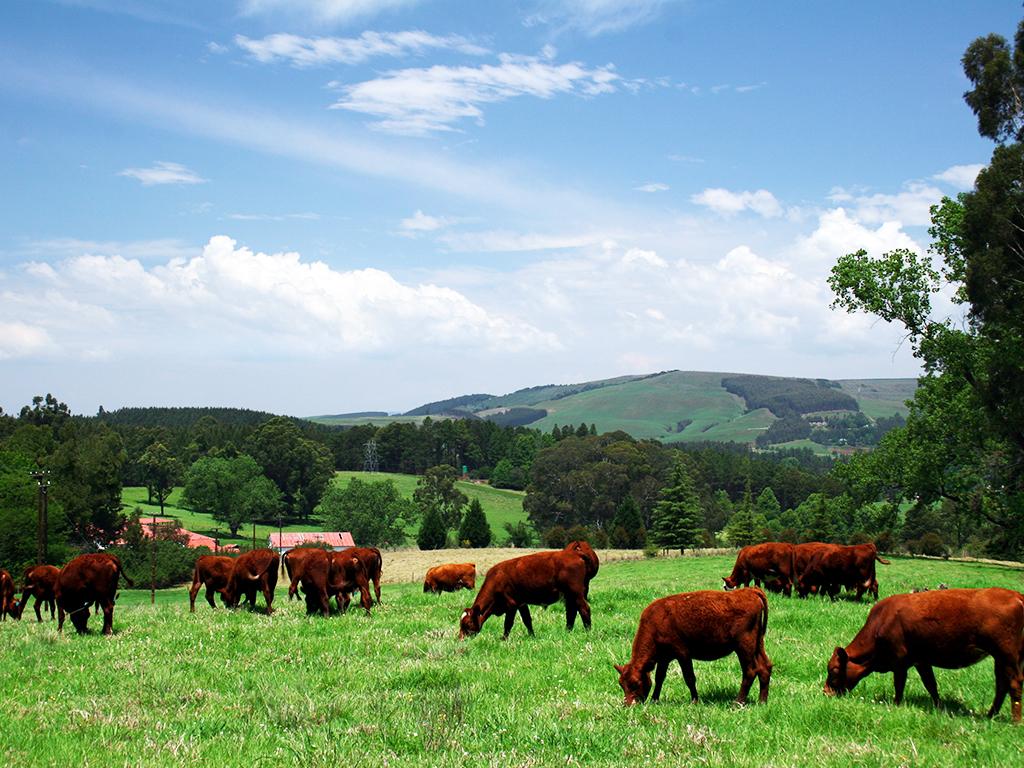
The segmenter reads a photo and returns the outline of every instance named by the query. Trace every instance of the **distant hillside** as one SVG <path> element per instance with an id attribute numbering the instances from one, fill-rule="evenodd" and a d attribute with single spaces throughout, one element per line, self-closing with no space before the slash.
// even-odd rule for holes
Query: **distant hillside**
<path id="1" fill-rule="evenodd" d="M 257 426 L 276 416 L 272 413 L 238 408 L 216 407 L 128 407 L 110 411 L 101 410 L 96 417 L 112 425 L 147 427 L 191 427 L 203 417 L 211 417 L 221 424 L 228 425 Z"/>
<path id="2" fill-rule="evenodd" d="M 402 420 L 411 420 L 426 415 L 489 419 L 505 426 L 526 425 L 549 432 L 556 425 L 594 424 L 599 432 L 622 430 L 639 439 L 652 438 L 667 442 L 691 442 L 710 441 L 752 443 L 783 415 L 790 419 L 822 420 L 846 413 L 871 423 L 908 413 L 904 401 L 912 396 L 917 386 L 914 379 L 837 380 L 776 377 L 711 372 L 671 371 L 564 385 L 550 384 L 523 389 L 503 395 L 472 394 L 427 404 L 408 412 Z M 348 419 L 347 423 L 382 423 L 383 419 Z M 818 451 L 828 451 L 828 446 L 813 444 Z"/>

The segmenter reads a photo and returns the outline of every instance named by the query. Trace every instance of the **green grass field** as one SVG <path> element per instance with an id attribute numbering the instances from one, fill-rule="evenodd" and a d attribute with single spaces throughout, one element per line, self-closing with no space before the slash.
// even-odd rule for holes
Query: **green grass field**
<path id="1" fill-rule="evenodd" d="M 848 643 L 863 622 L 870 604 L 771 596 L 766 648 L 775 665 L 768 704 L 738 708 L 732 703 L 740 680 L 735 657 L 695 664 L 701 703 L 690 705 L 677 666 L 670 671 L 660 703 L 625 708 L 612 664 L 626 661 L 640 612 L 653 598 L 688 589 L 716 587 L 732 558 L 708 557 L 605 564 L 591 586 L 594 630 L 565 633 L 561 606 L 534 611 L 535 637 L 529 638 L 518 623 L 507 643 L 500 640 L 500 621 L 490 619 L 479 636 L 462 643 L 455 638 L 459 613 L 470 601 L 469 593 L 429 596 L 413 584 L 387 585 L 373 616 L 306 617 L 301 603 L 277 599 L 275 615 L 200 607 L 190 616 L 184 588 L 161 591 L 153 608 L 147 592 L 122 591 L 115 614 L 115 636 L 102 637 L 96 616 L 90 619 L 93 635 L 57 637 L 54 623 L 0 622 L 0 690 L 4 690 L 5 716 L 0 719 L 0 755 L 5 765 L 306 765 L 500 766 L 589 765 L 925 766 L 1009 765 L 1019 761 L 1023 731 L 1009 723 L 1009 702 L 994 722 L 983 718 L 994 693 L 992 664 L 986 661 L 962 671 L 936 670 L 944 710 L 934 711 L 916 674 L 911 672 L 905 705 L 893 707 L 892 675 L 871 675 L 844 699 L 822 695 L 825 665 L 835 645 Z M 923 585 L 1024 587 L 1022 572 L 977 564 L 900 560 L 878 569 L 884 595 Z"/>
<path id="2" fill-rule="evenodd" d="M 498 489 L 469 482 L 458 482 L 457 487 L 471 499 L 479 499 L 497 542 L 506 539 L 504 528 L 505 523 L 527 522 L 527 517 L 522 507 L 523 492 Z M 220 539 L 225 543 L 252 539 L 252 525 L 245 526 L 240 530 L 238 539 L 232 539 L 226 526 L 208 516 L 179 506 L 181 487 L 174 490 L 165 504 L 164 514 L 179 520 L 183 528 Z M 334 483 L 344 485 L 354 476 L 366 481 L 378 481 L 386 478 L 394 481 L 403 497 L 411 498 L 418 480 L 416 475 L 385 473 L 337 472 Z M 145 487 L 125 487 L 122 492 L 122 502 L 128 512 L 139 506 L 147 516 L 160 513 L 159 506 L 147 503 L 147 493 Z M 295 532 L 323 529 L 318 521 L 312 524 L 296 524 L 284 526 L 283 530 Z M 265 542 L 269 534 L 277 531 L 276 526 L 256 525 L 257 542 Z"/>

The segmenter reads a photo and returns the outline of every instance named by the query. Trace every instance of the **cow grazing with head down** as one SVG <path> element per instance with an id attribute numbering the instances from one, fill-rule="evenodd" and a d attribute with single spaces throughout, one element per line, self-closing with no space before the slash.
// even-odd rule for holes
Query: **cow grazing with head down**
<path id="1" fill-rule="evenodd" d="M 759 681 L 759 702 L 767 701 L 772 664 L 765 651 L 764 643 L 768 614 L 767 598 L 761 589 L 755 587 L 726 592 L 706 590 L 674 595 L 655 600 L 642 613 L 628 664 L 616 667 L 627 705 L 646 700 L 651 687 L 650 670 L 656 670 L 652 701 L 658 701 L 669 663 L 678 660 L 693 703 L 698 699 L 692 660 L 717 660 L 733 652 L 738 656 L 742 671 L 742 680 L 737 701 L 744 704 L 755 676 Z"/>
<path id="2" fill-rule="evenodd" d="M 293 594 L 301 583 L 309 614 L 319 612 L 326 617 L 330 614 L 329 599 L 335 597 L 339 612 L 346 612 L 350 602 L 350 593 L 359 590 L 361 595 L 361 604 L 368 615 L 372 604 L 369 589 L 369 581 L 360 559 L 349 550 L 339 552 L 311 549 L 309 554 L 304 556 L 292 574 L 292 581 L 289 587 L 289 594 Z"/>
<path id="3" fill-rule="evenodd" d="M 216 607 L 214 595 L 220 593 L 222 601 L 226 602 L 225 594 L 235 560 L 231 557 L 214 555 L 204 555 L 197 559 L 194 567 L 192 584 L 189 589 L 190 612 L 194 612 L 196 598 L 201 588 L 205 585 L 206 591 L 206 599 L 212 608 Z"/>
<path id="4" fill-rule="evenodd" d="M 14 618 L 20 618 L 20 613 L 19 606 L 15 596 L 15 589 L 13 581 L 8 571 L 4 569 L 0 569 L 0 620 L 5 620 L 8 613 Z"/>
<path id="5" fill-rule="evenodd" d="M 34 610 L 38 621 L 42 623 L 41 606 L 45 605 L 48 609 L 51 620 L 56 617 L 56 590 L 60 569 L 51 565 L 40 565 L 27 568 L 24 575 L 24 584 L 22 597 L 18 607 L 16 619 L 21 617 L 30 597 L 34 597 Z"/>
<path id="6" fill-rule="evenodd" d="M 446 564 L 437 566 L 428 570 L 425 576 L 423 588 L 424 593 L 454 592 L 463 589 L 471 590 L 475 588 L 476 571 L 474 563 L 465 563 L 463 564 Z"/>
<path id="7" fill-rule="evenodd" d="M 348 550 L 351 554 L 358 558 L 364 569 L 368 580 L 373 582 L 375 597 L 375 602 L 379 604 L 381 600 L 381 595 L 380 584 L 382 573 L 382 556 L 380 550 L 375 547 L 354 547 Z"/>
<path id="8" fill-rule="evenodd" d="M 847 647 L 836 647 L 829 662 L 824 692 L 830 695 L 841 695 L 853 689 L 861 679 L 873 672 L 893 672 L 896 704 L 901 704 L 909 668 L 915 667 L 935 706 L 940 704 L 933 667 L 955 669 L 969 666 L 990 655 L 995 661 L 995 697 L 987 716 L 994 717 L 999 711 L 1008 692 L 1011 698 L 1013 722 L 1020 723 L 1024 656 L 1024 595 L 1008 589 L 987 588 L 983 589 L 953 589 L 889 596 L 873 606 L 863 627 Z"/>
<path id="9" fill-rule="evenodd" d="M 856 599 L 860 599 L 867 590 L 878 600 L 878 586 L 875 563 L 889 564 L 888 560 L 881 558 L 874 542 L 850 546 L 831 545 L 816 551 L 798 577 L 798 592 L 803 596 L 811 592 L 829 595 L 833 600 L 842 588 L 856 592 Z"/>
<path id="10" fill-rule="evenodd" d="M 257 592 L 262 592 L 265 599 L 267 615 L 273 613 L 272 602 L 277 581 L 280 558 L 277 552 L 271 549 L 263 548 L 244 553 L 234 560 L 226 588 L 222 593 L 225 605 L 233 608 L 239 605 L 241 597 L 245 596 L 250 604 L 250 608 L 255 608 Z"/>
<path id="11" fill-rule="evenodd" d="M 591 610 L 586 596 L 590 573 L 595 565 L 573 549 L 531 554 L 498 563 L 489 570 L 472 606 L 464 611 L 460 620 L 460 639 L 476 634 L 490 615 L 505 615 L 503 638 L 508 637 L 518 611 L 529 634 L 533 635 L 532 620 L 528 605 L 551 605 L 561 597 L 565 600 L 567 630 L 573 629 L 577 613 L 581 616 L 585 629 L 591 628 Z"/>
<path id="12" fill-rule="evenodd" d="M 794 558 L 794 545 L 786 543 L 770 542 L 744 547 L 739 552 L 731 574 L 723 579 L 725 589 L 730 590 L 742 586 L 747 586 L 752 582 L 759 587 L 765 584 L 766 588 L 776 589 L 788 596 L 792 594 Z"/>
<path id="13" fill-rule="evenodd" d="M 90 605 L 94 604 L 104 612 L 103 634 L 108 635 L 112 634 L 113 613 L 119 578 L 123 577 L 130 587 L 134 583 L 124 574 L 120 561 L 116 556 L 105 553 L 79 555 L 67 563 L 59 572 L 56 589 L 56 599 L 58 611 L 58 632 L 62 632 L 65 616 L 69 616 L 79 635 L 86 632 Z"/>

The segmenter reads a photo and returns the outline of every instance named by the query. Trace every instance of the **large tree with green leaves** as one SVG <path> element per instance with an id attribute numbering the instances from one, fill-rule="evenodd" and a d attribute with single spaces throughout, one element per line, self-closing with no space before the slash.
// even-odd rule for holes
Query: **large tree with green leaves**
<path id="1" fill-rule="evenodd" d="M 293 420 L 283 417 L 276 417 L 260 425 L 248 439 L 248 452 L 262 468 L 264 474 L 274 482 L 280 491 L 287 510 L 308 519 L 309 515 L 319 502 L 333 477 L 334 469 L 333 455 L 324 444 L 305 438 Z"/>
<path id="2" fill-rule="evenodd" d="M 405 528 L 417 519 L 417 507 L 408 499 L 402 498 L 393 480 L 369 481 L 352 478 L 346 486 L 332 485 L 323 496 L 318 511 L 326 526 L 333 530 L 349 531 L 359 546 L 398 546 L 406 542 Z"/>
<path id="3" fill-rule="evenodd" d="M 453 466 L 442 464 L 428 469 L 420 478 L 417 486 L 413 493 L 413 500 L 425 518 L 428 511 L 433 510 L 437 512 L 446 531 L 457 527 L 461 521 L 463 509 L 468 502 L 467 496 L 455 486 L 460 474 Z"/>
<path id="4" fill-rule="evenodd" d="M 973 86 L 964 97 L 978 118 L 979 133 L 998 142 L 988 166 L 977 177 L 974 190 L 932 207 L 931 255 L 899 250 L 873 257 L 862 250 L 838 259 L 829 281 L 836 297 L 834 305 L 849 311 L 865 311 L 902 326 L 925 370 L 905 427 L 883 438 L 875 464 L 886 474 L 881 483 L 901 495 L 929 503 L 944 499 L 975 509 L 990 529 L 992 551 L 1006 556 L 1024 553 L 1024 367 L 1024 146 L 1020 143 L 1024 135 L 1024 22 L 1020 23 L 1013 48 L 997 34 L 974 41 L 963 57 L 964 71 Z M 944 289 L 962 311 L 962 317 L 935 317 L 930 297 Z"/>
<path id="5" fill-rule="evenodd" d="M 697 547 L 702 539 L 703 508 L 689 468 L 682 459 L 677 459 L 669 477 L 669 484 L 662 491 L 661 497 L 654 509 L 651 536 L 658 545 L 666 549 L 678 549 L 682 552 L 687 548 Z"/>
<path id="6" fill-rule="evenodd" d="M 470 547 L 479 548 L 490 546 L 492 538 L 492 533 L 481 504 L 478 498 L 473 498 L 470 502 L 468 507 L 459 526 L 458 537 L 460 543 L 468 542 Z"/>
<path id="7" fill-rule="evenodd" d="M 264 476 L 258 464 L 249 455 L 241 455 L 231 459 L 216 457 L 203 457 L 194 462 L 185 475 L 182 502 L 193 510 L 211 515 L 215 520 L 227 524 L 232 536 L 236 536 L 241 524 L 255 520 L 269 520 L 279 511 L 281 503 L 281 495 L 274 483 Z"/>

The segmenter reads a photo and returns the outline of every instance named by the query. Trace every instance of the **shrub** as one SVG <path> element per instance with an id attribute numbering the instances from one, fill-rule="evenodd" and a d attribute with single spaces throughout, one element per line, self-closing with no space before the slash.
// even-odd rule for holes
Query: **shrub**
<path id="1" fill-rule="evenodd" d="M 948 551 L 941 537 L 935 531 L 931 531 L 924 534 L 919 541 L 920 551 L 922 555 L 948 557 Z"/>
<path id="2" fill-rule="evenodd" d="M 565 547 L 567 543 L 571 540 L 568 535 L 568 531 L 563 526 L 557 525 L 546 530 L 543 535 L 543 539 L 545 546 L 555 549 L 560 549 Z"/>

